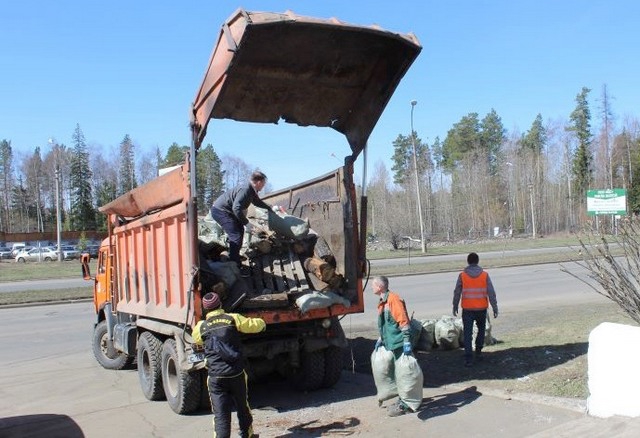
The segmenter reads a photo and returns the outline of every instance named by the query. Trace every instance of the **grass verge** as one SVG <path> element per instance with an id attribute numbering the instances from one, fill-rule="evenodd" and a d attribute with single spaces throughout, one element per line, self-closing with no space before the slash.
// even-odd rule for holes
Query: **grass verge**
<path id="1" fill-rule="evenodd" d="M 38 290 L 14 292 L 0 292 L 0 306 L 7 305 L 17 305 L 33 303 L 37 303 L 61 301 L 70 301 L 82 299 L 89 299 L 93 297 L 92 286 L 87 287 L 51 290 Z"/>
<path id="2" fill-rule="evenodd" d="M 431 261 L 427 259 L 413 259 L 412 264 L 402 264 L 383 266 L 376 266 L 371 268 L 371 275 L 384 275 L 391 276 L 398 275 L 425 274 L 443 272 L 448 272 L 454 270 L 460 270 L 466 267 L 465 257 L 461 256 L 460 260 L 456 261 Z M 541 264 L 544 263 L 564 263 L 577 261 L 581 260 L 576 253 L 565 251 L 555 253 L 536 254 L 526 255 L 510 255 L 507 257 L 496 257 L 482 258 L 481 263 L 482 267 L 488 269 L 516 266 Z"/>
<path id="3" fill-rule="evenodd" d="M 7 282 L 29 280 L 58 279 L 63 278 L 81 278 L 81 263 L 77 260 L 72 260 L 60 262 L 36 262 L 18 263 L 14 261 L 4 260 L 0 264 L 0 282 Z M 95 272 L 96 262 L 92 260 L 91 265 L 92 272 Z"/>
<path id="4" fill-rule="evenodd" d="M 563 306 L 534 310 L 511 311 L 504 309 L 499 318 L 493 321 L 492 335 L 498 342 L 483 349 L 484 360 L 476 363 L 470 368 L 464 367 L 463 349 L 448 350 L 436 349 L 414 353 L 423 370 L 425 387 L 437 387 L 451 385 L 475 386 L 508 394 L 522 393 L 576 400 L 584 400 L 589 396 L 587 370 L 588 339 L 590 332 L 602 322 L 611 322 L 637 326 L 614 302 L 604 302 L 587 306 Z M 355 371 L 371 374 L 370 354 L 378 334 L 373 330 L 350 335 L 351 353 Z"/>
<path id="5" fill-rule="evenodd" d="M 367 257 L 372 260 L 390 258 L 406 258 L 410 255 L 412 257 L 419 258 L 437 255 L 466 254 L 471 251 L 479 253 L 494 251 L 501 251 L 542 248 L 578 248 L 580 245 L 578 235 L 571 235 L 569 236 L 558 236 L 534 239 L 527 238 L 495 239 L 483 241 L 471 241 L 463 243 L 443 244 L 429 244 L 426 249 L 426 255 L 421 254 L 419 245 L 415 244 L 410 248 L 401 248 L 396 250 L 386 249 L 377 249 L 373 244 L 367 251 Z"/>

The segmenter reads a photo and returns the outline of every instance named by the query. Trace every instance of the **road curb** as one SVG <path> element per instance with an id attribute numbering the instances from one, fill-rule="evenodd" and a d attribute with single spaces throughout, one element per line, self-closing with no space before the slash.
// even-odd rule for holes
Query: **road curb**
<path id="1" fill-rule="evenodd" d="M 91 298 L 85 298 L 81 299 L 58 300 L 52 301 L 44 301 L 23 303 L 9 304 L 0 304 L 0 310 L 2 309 L 17 308 L 35 306 L 53 305 L 66 304 L 70 304 L 84 302 L 91 302 L 94 300 Z"/>
<path id="2" fill-rule="evenodd" d="M 586 400 L 559 397 L 555 397 L 531 393 L 507 392 L 503 390 L 499 390 L 492 388 L 479 386 L 474 383 L 477 388 L 477 391 L 485 395 L 506 400 L 513 400 L 517 401 L 544 405 L 568 410 L 580 413 L 586 414 L 587 410 L 587 404 Z M 450 384 L 441 386 L 444 388 L 451 388 L 460 391 L 468 388 L 469 384 Z"/>

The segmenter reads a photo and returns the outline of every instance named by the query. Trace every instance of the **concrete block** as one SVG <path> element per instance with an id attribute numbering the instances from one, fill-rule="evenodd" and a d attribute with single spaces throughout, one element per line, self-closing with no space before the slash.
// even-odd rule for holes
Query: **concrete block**
<path id="1" fill-rule="evenodd" d="M 604 322 L 593 329 L 589 336 L 588 359 L 588 385 L 590 394 L 587 401 L 587 408 L 589 415 L 600 417 L 609 417 L 615 415 L 634 417 L 640 416 L 640 327 Z"/>

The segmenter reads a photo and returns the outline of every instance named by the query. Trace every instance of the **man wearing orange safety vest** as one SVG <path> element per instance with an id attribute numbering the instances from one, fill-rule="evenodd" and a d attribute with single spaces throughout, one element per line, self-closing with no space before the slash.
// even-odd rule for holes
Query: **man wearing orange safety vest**
<path id="1" fill-rule="evenodd" d="M 465 357 L 465 366 L 469 367 L 473 365 L 472 344 L 473 325 L 475 321 L 478 331 L 475 342 L 475 357 L 478 362 L 482 360 L 482 349 L 484 344 L 488 304 L 492 306 L 494 319 L 498 317 L 498 308 L 496 294 L 488 273 L 478 265 L 479 255 L 473 252 L 467 256 L 468 266 L 459 274 L 454 291 L 453 302 L 453 315 L 457 316 L 459 303 L 461 304 L 463 325 Z"/>

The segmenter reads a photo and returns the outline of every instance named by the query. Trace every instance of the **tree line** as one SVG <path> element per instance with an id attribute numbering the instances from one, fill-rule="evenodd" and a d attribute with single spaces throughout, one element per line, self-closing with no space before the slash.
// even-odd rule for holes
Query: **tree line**
<path id="1" fill-rule="evenodd" d="M 10 140 L 0 140 L 0 183 L 3 189 L 0 201 L 0 230 L 8 233 L 41 232 L 56 230 L 58 205 L 60 209 L 62 231 L 106 231 L 106 217 L 98 212 L 99 207 L 157 176 L 160 169 L 183 163 L 189 147 L 172 143 L 163 157 L 158 147 L 153 155 L 145 155 L 136 160 L 135 147 L 128 133 L 120 143 L 117 155 L 110 158 L 106 153 L 90 155 L 83 133 L 78 123 L 73 133 L 71 145 L 60 144 L 51 138 L 47 151 L 35 146 L 33 153 L 20 160 L 15 159 Z M 196 163 L 198 204 L 203 214 L 218 195 L 222 193 L 226 185 L 235 184 L 250 173 L 248 165 L 231 157 L 228 161 L 228 171 L 223 169 L 221 159 L 210 144 L 199 150 Z"/>
<path id="2" fill-rule="evenodd" d="M 394 151 L 390 173 L 382 163 L 377 163 L 368 189 L 370 238 L 391 242 L 396 248 L 410 237 L 420 236 L 418 206 L 422 206 L 426 238 L 432 241 L 440 241 L 521 235 L 540 236 L 553 233 L 578 231 L 590 223 L 601 232 L 616 231 L 617 218 L 609 216 L 588 217 L 586 204 L 587 190 L 620 188 L 627 189 L 628 214 L 637 214 L 640 210 L 640 135 L 638 120 L 627 115 L 617 129 L 608 86 L 603 85 L 593 116 L 589 102 L 590 88 L 583 87 L 576 95 L 575 107 L 566 119 L 544 120 L 542 114 L 537 115 L 526 132 L 507 132 L 500 117 L 494 109 L 482 117 L 476 111 L 465 115 L 449 129 L 444 139 L 437 137 L 430 144 L 421 140 L 416 132 L 398 136 L 393 143 Z M 418 204 L 415 175 L 417 175 L 421 198 Z M 415 143 L 417 173 L 412 155 Z"/>
<path id="3" fill-rule="evenodd" d="M 420 237 L 418 205 L 422 208 L 423 227 L 428 241 L 471 239 L 496 236 L 539 235 L 580 230 L 591 219 L 586 212 L 586 191 L 592 189 L 626 188 L 629 212 L 640 212 L 640 131 L 637 118 L 626 117 L 617 126 L 607 85 L 602 86 L 593 117 L 589 103 L 590 89 L 584 87 L 576 94 L 574 110 L 565 118 L 545 121 L 539 113 L 526 132 L 507 132 L 499 114 L 493 109 L 482 117 L 475 111 L 465 115 L 449 129 L 443 140 L 437 135 L 431 143 L 423 141 L 416 131 L 398 135 L 391 145 L 391 170 L 381 162 L 376 164 L 368 185 L 368 228 L 371 239 L 384 240 L 397 247 L 408 237 Z M 68 231 L 105 230 L 105 217 L 97 211 L 99 207 L 156 176 L 159 169 L 183 162 L 188 147 L 172 143 L 163 156 L 158 147 L 153 153 L 137 154 L 130 135 L 125 135 L 113 157 L 106 152 L 90 155 L 81 127 L 77 124 L 69 146 L 51 140 L 47 150 L 35 147 L 33 153 L 19 160 L 14 156 L 10 140 L 0 140 L 0 183 L 3 189 L 0 201 L 0 232 L 33 232 L 54 230 L 56 225 L 56 186 L 60 200 L 63 229 Z M 209 143 L 199 150 L 196 162 L 198 209 L 204 215 L 215 198 L 227 188 L 247 179 L 253 169 L 241 159 L 233 156 L 220 157 Z M 598 216 L 597 224 L 603 231 L 614 230 L 615 218 Z"/>

